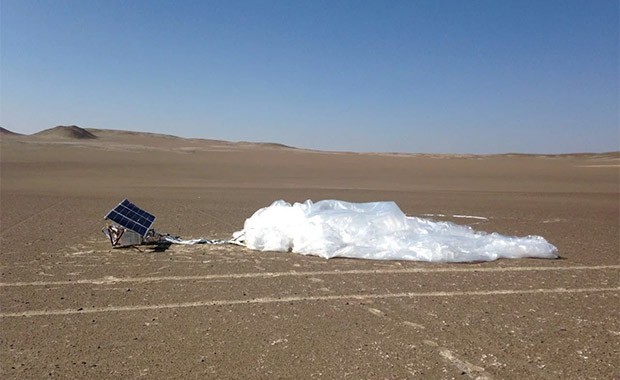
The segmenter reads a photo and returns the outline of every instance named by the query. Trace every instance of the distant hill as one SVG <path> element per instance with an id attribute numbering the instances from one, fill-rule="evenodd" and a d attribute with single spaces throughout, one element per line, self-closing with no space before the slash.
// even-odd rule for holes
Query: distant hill
<path id="1" fill-rule="evenodd" d="M 44 137 L 49 138 L 58 138 L 81 139 L 95 139 L 98 137 L 96 135 L 84 129 L 74 125 L 70 126 L 59 126 L 52 128 L 44 130 L 34 134 L 34 136 Z"/>
<path id="2" fill-rule="evenodd" d="M 242 146 L 260 146 L 272 148 L 297 149 L 294 147 L 279 143 L 261 142 L 240 141 L 235 143 L 234 144 Z"/>
<path id="3" fill-rule="evenodd" d="M 86 130 L 94 134 L 102 139 L 107 139 L 111 138 L 118 139 L 122 138 L 143 139 L 154 138 L 157 139 L 167 140 L 167 144 L 172 142 L 169 140 L 175 140 L 184 146 L 189 143 L 201 143 L 223 145 L 233 147 L 251 148 L 255 147 L 275 149 L 297 149 L 297 148 L 278 143 L 260 142 L 253 142 L 243 141 L 235 142 L 223 140 L 199 138 L 186 138 L 173 135 L 149 132 L 143 132 L 122 130 L 106 129 L 101 129 L 87 128 Z"/>
<path id="4" fill-rule="evenodd" d="M 554 154 L 534 153 L 465 154 L 441 154 L 397 152 L 363 152 L 329 151 L 294 147 L 279 143 L 269 142 L 230 141 L 199 138 L 188 138 L 165 134 L 148 132 L 106 129 L 82 128 L 71 124 L 71 126 L 59 126 L 41 131 L 32 135 L 23 135 L 0 127 L 0 136 L 20 136 L 19 141 L 27 141 L 30 136 L 35 137 L 35 141 L 41 143 L 41 138 L 56 142 L 75 143 L 70 140 L 91 140 L 98 139 L 97 144 L 119 144 L 157 148 L 175 149 L 185 152 L 189 152 L 198 149 L 247 149 L 297 150 L 312 152 L 355 154 L 362 154 L 405 157 L 412 156 L 441 159 L 474 159 L 498 157 L 515 158 L 563 158 L 619 160 L 620 156 L 620 151 L 593 153 L 595 152 Z"/>
<path id="5" fill-rule="evenodd" d="M 0 127 L 0 135 L 5 136 L 21 136 L 21 134 L 11 131 L 2 127 Z"/>

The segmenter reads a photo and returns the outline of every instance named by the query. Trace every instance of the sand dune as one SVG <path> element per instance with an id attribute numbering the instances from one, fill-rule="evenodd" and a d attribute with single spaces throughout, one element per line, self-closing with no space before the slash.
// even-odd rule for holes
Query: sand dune
<path id="1" fill-rule="evenodd" d="M 79 140 L 86 139 L 97 139 L 96 135 L 84 129 L 74 125 L 69 126 L 59 126 L 52 128 L 44 130 L 34 134 L 34 136 L 53 139 L 75 139 Z"/>
<path id="2" fill-rule="evenodd" d="M 21 136 L 21 134 L 11 131 L 2 127 L 0 127 L 0 136 Z"/>

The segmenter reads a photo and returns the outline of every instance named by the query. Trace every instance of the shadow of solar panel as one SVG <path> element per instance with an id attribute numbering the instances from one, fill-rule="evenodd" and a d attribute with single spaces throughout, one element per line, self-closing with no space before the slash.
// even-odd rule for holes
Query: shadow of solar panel
<path id="1" fill-rule="evenodd" d="M 156 218 L 155 216 L 141 209 L 126 199 L 114 208 L 106 215 L 105 219 L 108 219 L 118 224 L 143 236 L 145 236 L 153 224 Z"/>

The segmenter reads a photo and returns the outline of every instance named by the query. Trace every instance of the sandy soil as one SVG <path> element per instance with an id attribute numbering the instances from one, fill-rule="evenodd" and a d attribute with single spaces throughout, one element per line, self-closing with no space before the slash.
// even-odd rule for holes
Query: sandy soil
<path id="1" fill-rule="evenodd" d="M 99 138 L 86 140 L 59 136 L 1 136 L 0 379 L 60 378 L 341 378 L 608 379 L 620 375 L 620 284 L 619 209 L 620 160 L 618 154 L 550 156 L 468 156 L 330 153 L 307 151 L 272 145 L 186 139 L 112 131 L 88 130 Z M 280 198 L 290 201 L 341 199 L 353 201 L 395 200 L 408 215 L 433 214 L 438 219 L 473 225 L 476 229 L 514 235 L 540 234 L 558 247 L 562 260 L 513 260 L 455 265 L 408 262 L 379 262 L 344 259 L 327 260 L 288 253 L 262 253 L 231 246 L 173 246 L 163 252 L 111 249 L 101 231 L 104 214 L 125 197 L 157 215 L 156 230 L 192 237 L 228 238 L 256 210 Z M 450 215 L 480 216 L 488 219 L 455 218 Z"/>

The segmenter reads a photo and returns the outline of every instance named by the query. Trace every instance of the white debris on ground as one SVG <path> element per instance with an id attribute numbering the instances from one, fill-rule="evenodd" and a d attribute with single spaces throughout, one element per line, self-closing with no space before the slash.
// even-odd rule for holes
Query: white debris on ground
<path id="1" fill-rule="evenodd" d="M 502 258 L 557 258 L 557 248 L 539 236 L 515 237 L 475 231 L 470 227 L 447 222 L 440 222 L 414 217 L 407 217 L 394 202 L 354 203 L 336 200 L 325 200 L 314 203 L 310 200 L 292 205 L 279 199 L 271 205 L 261 209 L 245 221 L 244 229 L 235 233 L 234 238 L 252 249 L 267 251 L 289 251 L 306 255 L 314 255 L 326 258 L 341 257 L 381 260 L 407 260 L 437 262 L 457 262 L 490 261 Z"/>
<path id="2" fill-rule="evenodd" d="M 462 215 L 455 214 L 450 217 L 457 218 L 473 219 L 484 220 L 489 220 L 489 218 L 480 216 Z M 441 214 L 422 214 L 422 216 L 433 217 L 446 217 L 449 215 Z"/>
<path id="3" fill-rule="evenodd" d="M 488 220 L 488 218 L 479 216 L 463 215 L 452 215 L 453 218 L 457 218 L 472 219 L 484 220 Z"/>

